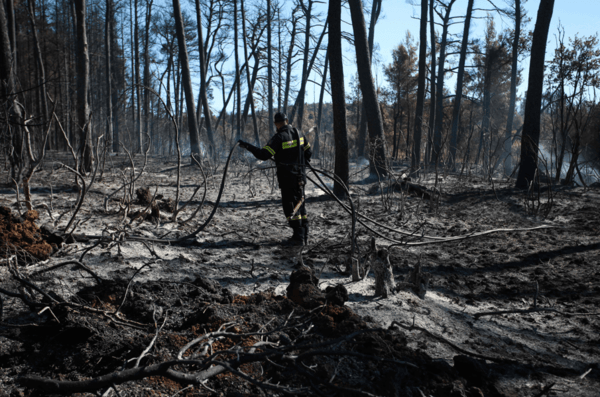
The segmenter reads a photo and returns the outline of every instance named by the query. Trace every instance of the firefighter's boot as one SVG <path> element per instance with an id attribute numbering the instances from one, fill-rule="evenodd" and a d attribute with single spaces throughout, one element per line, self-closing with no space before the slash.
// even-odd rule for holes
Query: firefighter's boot
<path id="1" fill-rule="evenodd" d="M 305 232 L 304 227 L 301 225 L 299 220 L 289 221 L 289 224 L 293 231 L 293 235 L 287 240 L 283 242 L 284 245 L 295 246 L 300 246 L 304 245 L 305 237 Z"/>
<path id="2" fill-rule="evenodd" d="M 302 227 L 304 232 L 303 235 L 304 245 L 308 245 L 309 227 L 308 222 L 305 220 Z"/>

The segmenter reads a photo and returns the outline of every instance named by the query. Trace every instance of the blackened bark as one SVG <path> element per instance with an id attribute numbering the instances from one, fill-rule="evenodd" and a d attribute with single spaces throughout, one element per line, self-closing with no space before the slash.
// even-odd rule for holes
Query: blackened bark
<path id="1" fill-rule="evenodd" d="M 13 78 L 14 72 L 13 67 L 13 53 L 7 17 L 3 3 L 0 9 L 0 79 L 3 85 L 0 89 L 2 89 L 1 96 L 6 96 L 12 92 L 13 88 Z"/>
<path id="2" fill-rule="evenodd" d="M 6 21 L 6 25 L 8 29 L 7 33 L 8 35 L 8 41 L 11 54 L 12 64 L 13 68 L 16 68 L 17 64 L 17 57 L 16 34 L 16 27 L 14 7 L 14 0 L 7 0 L 6 2 L 7 4 L 5 17 Z M 8 76 L 7 74 L 3 74 L 3 76 Z"/>
<path id="3" fill-rule="evenodd" d="M 430 0 L 429 10 L 430 22 L 431 57 L 430 90 L 430 110 L 428 127 L 427 146 L 426 145 L 425 163 L 429 163 L 431 160 L 431 155 L 433 131 L 435 123 L 436 105 L 436 83 L 435 85 L 436 77 L 435 73 L 436 65 L 436 39 L 435 32 L 434 9 L 435 0 Z"/>
<path id="4" fill-rule="evenodd" d="M 455 100 L 453 109 L 450 142 L 450 157 L 451 167 L 454 169 L 456 165 L 456 156 L 458 137 L 458 129 L 460 110 L 462 98 L 463 81 L 464 77 L 464 71 L 466 60 L 466 55 L 468 44 L 470 26 L 473 8 L 474 4 L 474 0 L 469 0 L 464 25 L 463 35 L 460 54 L 458 71 L 457 72 L 457 84 Z"/>
<path id="5" fill-rule="evenodd" d="M 372 56 L 374 44 L 374 37 L 375 27 L 381 11 L 381 6 L 382 0 L 374 0 L 372 6 L 368 37 L 370 61 L 372 61 Z M 364 103 L 361 107 L 361 116 L 358 137 L 357 157 L 364 157 L 365 152 L 368 148 L 366 140 L 367 132 L 367 121 Z"/>
<path id="6" fill-rule="evenodd" d="M 143 152 L 142 114 L 141 84 L 140 71 L 140 62 L 139 39 L 138 3 L 139 0 L 134 0 L 134 52 L 135 50 L 134 59 L 134 65 L 135 87 L 134 89 L 136 93 L 136 114 L 135 133 L 137 136 L 137 146 L 139 154 Z"/>
<path id="7" fill-rule="evenodd" d="M 234 49 L 236 81 L 237 81 L 236 100 L 236 107 L 233 109 L 236 114 L 235 121 L 236 125 L 235 132 L 235 139 L 236 141 L 242 138 L 241 123 L 241 80 L 239 62 L 238 30 L 238 0 L 233 0 L 234 18 Z"/>
<path id="8" fill-rule="evenodd" d="M 521 0 L 515 0 L 515 28 L 512 49 L 511 82 L 509 107 L 507 121 L 505 132 L 504 151 L 504 169 L 506 174 L 509 175 L 512 173 L 512 133 L 514 117 L 516 98 L 518 63 L 518 52 L 521 27 Z"/>
<path id="9" fill-rule="evenodd" d="M 195 105 L 192 88 L 191 76 L 189 66 L 189 61 L 187 49 L 187 45 L 185 39 L 183 22 L 179 0 L 173 0 L 176 33 L 179 46 L 179 58 L 182 70 L 182 81 L 186 102 L 188 123 L 190 138 L 190 142 L 191 154 L 200 155 L 199 139 L 197 127 L 198 126 L 196 118 Z"/>
<path id="10" fill-rule="evenodd" d="M 386 162 L 385 145 L 382 117 L 376 92 L 371 72 L 370 54 L 361 0 L 349 0 L 353 30 L 354 34 L 357 65 L 360 84 L 367 117 L 370 142 L 370 170 L 372 176 L 376 174 L 383 176 L 387 174 Z"/>
<path id="11" fill-rule="evenodd" d="M 442 137 L 443 115 L 444 117 L 443 108 L 444 84 L 446 47 L 449 21 L 451 9 L 455 1 L 456 0 L 452 0 L 445 6 L 446 10 L 443 20 L 443 27 L 440 48 L 438 76 L 437 77 L 437 98 L 434 139 L 433 146 L 433 163 L 439 165 L 441 160 L 442 148 Z"/>
<path id="12" fill-rule="evenodd" d="M 414 174 L 420 167 L 423 118 L 425 94 L 426 76 L 426 62 L 427 40 L 427 22 L 428 0 L 421 0 L 420 40 L 419 49 L 419 55 L 417 91 L 414 131 L 413 142 L 414 142 L 411 160 L 411 170 Z"/>
<path id="13" fill-rule="evenodd" d="M 272 50 L 271 46 L 272 42 L 272 31 L 271 26 L 272 22 L 271 7 L 271 0 L 267 0 L 267 59 L 268 81 L 268 115 L 269 119 L 267 123 L 269 130 L 269 136 L 272 136 L 274 132 L 273 125 L 274 127 L 273 121 L 274 117 L 273 112 L 273 92 L 272 61 Z"/>
<path id="14" fill-rule="evenodd" d="M 206 126 L 206 130 L 209 149 L 208 147 L 209 156 L 213 157 L 215 147 L 211 116 L 206 90 L 206 68 L 205 46 L 203 41 L 202 22 L 200 6 L 200 0 L 195 0 L 198 29 L 198 38 L 201 80 L 200 81 L 200 98 L 202 102 L 202 106 L 204 115 L 204 121 Z"/>
<path id="15" fill-rule="evenodd" d="M 521 148 L 521 162 L 516 184 L 517 188 L 527 188 L 529 184 L 533 180 L 537 167 L 540 132 L 540 124 L 541 108 L 544 74 L 544 63 L 547 38 L 550 24 L 552 17 L 554 4 L 554 0 L 541 0 L 538 12 L 532 41 L 528 88 L 525 109 L 525 115 L 522 135 Z"/>
<path id="16" fill-rule="evenodd" d="M 322 118 L 322 114 L 324 95 L 326 83 L 328 65 L 329 63 L 329 52 L 327 52 L 324 65 L 323 74 L 320 92 L 318 110 L 317 123 L 317 127 L 314 141 L 313 158 L 318 158 L 320 154 L 320 140 L 322 123 L 321 122 Z"/>
<path id="17" fill-rule="evenodd" d="M 43 60 L 35 18 L 35 12 L 33 2 L 34 1 L 28 0 L 29 16 L 32 28 L 33 37 L 34 53 L 36 61 L 38 74 L 38 81 L 40 92 L 40 102 L 42 117 L 42 124 L 49 122 L 47 101 L 46 78 Z"/>
<path id="18" fill-rule="evenodd" d="M 258 133 L 258 128 L 256 120 L 254 100 L 253 97 L 253 89 L 257 78 L 259 67 L 259 56 L 255 56 L 255 62 L 251 80 L 250 78 L 249 61 L 248 52 L 247 48 L 245 14 L 244 1 L 242 0 L 240 3 L 242 19 L 242 37 L 244 52 L 244 57 L 246 65 L 246 72 L 248 91 L 246 101 L 244 107 L 242 124 L 245 128 L 248 112 L 250 105 L 252 110 L 252 116 L 256 146 L 260 147 L 260 139 Z M 279 84 L 279 90 L 281 90 L 281 84 Z M 280 68 L 281 64 L 282 63 L 278 62 Z M 278 99 L 280 102 L 280 94 Z M 280 74 L 278 79 L 281 79 Z"/>
<path id="19" fill-rule="evenodd" d="M 108 143 L 107 147 L 116 152 L 115 147 L 119 144 L 115 140 L 113 128 L 112 90 L 112 71 L 111 64 L 112 60 L 111 55 L 112 27 L 112 0 L 106 0 L 105 27 L 105 51 L 106 83 L 106 91 L 107 89 L 106 100 L 107 112 L 106 139 Z"/>
<path id="20" fill-rule="evenodd" d="M 153 0 L 147 1 L 144 37 L 144 51 L 143 56 L 144 60 L 143 93 L 143 104 L 144 132 L 148 134 L 150 133 L 150 93 L 148 89 L 151 85 L 150 62 L 150 36 L 149 32 L 151 23 Z"/>
<path id="21" fill-rule="evenodd" d="M 330 66 L 334 137 L 335 147 L 335 174 L 348 186 L 349 177 L 348 144 L 346 121 L 345 92 L 344 83 L 341 32 L 341 0 L 330 0 L 328 12 L 329 28 L 329 44 L 328 49 Z M 342 186 L 336 181 L 334 184 L 334 192 L 339 198 L 346 197 L 346 193 Z"/>
<path id="22" fill-rule="evenodd" d="M 80 171 L 86 173 L 91 171 L 93 166 L 92 139 L 92 135 L 90 119 L 90 110 L 88 102 L 89 80 L 89 60 L 86 21 L 86 0 L 75 0 L 75 4 L 77 31 L 77 44 L 76 46 L 77 60 L 77 120 L 80 138 L 80 146 L 79 151 L 81 162 L 80 167 Z"/>
<path id="23" fill-rule="evenodd" d="M 304 102 L 306 81 L 310 72 L 308 68 L 311 31 L 312 13 L 312 7 L 315 0 L 308 0 L 308 6 L 305 6 L 303 1 L 300 1 L 299 4 L 304 14 L 306 20 L 305 25 L 305 34 L 301 82 L 300 88 L 294 106 L 290 115 L 290 122 L 293 122 L 297 112 L 298 114 L 299 118 L 296 124 L 299 129 L 301 129 L 303 124 Z M 314 50 L 318 52 L 318 48 Z"/>
<path id="24" fill-rule="evenodd" d="M 284 94 L 283 111 L 286 112 L 288 111 L 289 95 L 291 80 L 292 61 L 293 55 L 293 50 L 295 46 L 295 40 L 297 28 L 297 19 L 294 13 L 292 13 L 292 31 L 290 37 L 290 43 L 288 48 L 288 52 L 286 60 L 286 78 Z"/>

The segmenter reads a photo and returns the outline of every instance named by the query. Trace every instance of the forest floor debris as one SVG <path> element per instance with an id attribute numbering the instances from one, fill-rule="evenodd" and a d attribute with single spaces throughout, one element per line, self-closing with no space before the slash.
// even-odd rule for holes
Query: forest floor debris
<path id="1" fill-rule="evenodd" d="M 33 312 L 18 299 L 3 295 L 3 312 L 0 336 L 0 395 L 49 395 L 17 383 L 18 378 L 35 375 L 58 380 L 83 380 L 131 367 L 149 345 L 164 320 L 164 327 L 139 365 L 149 365 L 169 359 L 189 341 L 234 320 L 241 323 L 231 332 L 241 334 L 262 329 L 267 332 L 288 321 L 309 321 L 295 333 L 264 338 L 281 345 L 304 335 L 310 343 L 321 343 L 358 330 L 380 329 L 343 342 L 344 350 L 415 364 L 419 369 L 348 356 L 313 356 L 300 371 L 284 362 L 244 364 L 242 371 L 255 379 L 292 388 L 309 388 L 346 396 L 349 392 L 334 387 L 346 387 L 373 395 L 498 396 L 595 396 L 600 388 L 600 319 L 597 314 L 600 298 L 600 190 L 556 186 L 553 207 L 545 220 L 527 214 L 523 193 L 498 179 L 493 186 L 473 176 L 442 175 L 438 184 L 444 194 L 437 205 L 393 190 L 373 189 L 378 183 L 357 170 L 351 188 L 357 209 L 385 225 L 437 236 L 454 236 L 500 228 L 523 228 L 549 224 L 555 227 L 526 232 L 499 233 L 453 242 L 390 248 L 390 261 L 396 282 L 402 282 L 418 262 L 430 279 L 424 300 L 410 291 L 400 291 L 385 299 L 375 298 L 373 274 L 355 283 L 345 272 L 349 250 L 349 215 L 309 183 L 306 189 L 311 224 L 311 244 L 304 249 L 303 263 L 315 272 L 314 299 L 308 299 L 304 307 L 286 297 L 291 275 L 298 265 L 298 257 L 278 243 L 288 235 L 271 170 L 256 171 L 256 163 L 235 166 L 214 221 L 187 247 L 118 240 L 97 245 L 95 241 L 69 243 L 43 263 L 22 262 L 18 270 L 37 285 L 63 299 L 108 312 L 120 312 L 115 321 L 75 310 Z M 103 198 L 120 186 L 118 173 L 109 170 L 93 187 L 81 211 L 76 234 L 175 238 L 188 232 L 209 213 L 221 175 L 211 171 L 205 207 L 188 226 L 157 218 L 151 221 L 123 219 L 117 203 L 111 201 L 105 214 Z M 278 395 L 282 390 L 264 390 L 241 377 L 226 372 L 192 388 L 157 375 L 116 386 L 123 395 Z M 67 176 L 48 162 L 31 183 L 34 207 L 45 203 L 63 228 L 78 196 Z M 172 160 L 156 157 L 136 184 L 169 198 L 175 197 L 174 170 Z M 199 180 L 197 168 L 183 167 L 183 201 L 191 195 Z M 82 262 L 107 282 L 100 282 L 76 265 L 43 272 L 39 269 L 84 256 Z M 589 315 L 568 316 L 557 312 L 530 312 L 477 317 L 483 312 L 530 309 L 536 299 L 536 307 Z M 0 288 L 17 292 L 21 286 L 14 279 L 6 260 L 0 266 Z M 231 337 L 215 342 L 219 348 L 255 343 L 256 339 Z M 367 252 L 370 235 L 358 226 L 358 247 Z M 3 193 L 0 203 L 16 213 L 15 197 Z M 38 225 L 53 223 L 46 211 L 40 211 Z M 436 183 L 431 175 L 417 183 L 431 187 Z M 120 318 L 144 325 L 137 328 L 118 323 Z M 115 171 L 126 160 L 114 157 L 110 159 Z M 131 209 L 142 210 L 148 205 L 134 204 Z M 198 200 L 185 210 L 191 215 Z M 334 299 L 339 306 L 323 304 Z"/>

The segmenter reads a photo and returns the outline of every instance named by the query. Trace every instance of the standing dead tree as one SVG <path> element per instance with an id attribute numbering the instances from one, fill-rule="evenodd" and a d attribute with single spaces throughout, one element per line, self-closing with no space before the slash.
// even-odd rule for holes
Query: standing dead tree
<path id="1" fill-rule="evenodd" d="M 521 145 L 521 162 L 516 184 L 520 188 L 527 188 L 533 180 L 538 167 L 538 149 L 540 134 L 540 129 L 541 105 L 544 75 L 544 64 L 545 54 L 548 32 L 553 12 L 554 0 L 541 0 L 538 11 L 537 18 L 532 40 L 531 59 L 529 73 L 528 93 L 525 106 L 525 115 Z"/>
<path id="2" fill-rule="evenodd" d="M 371 67 L 370 54 L 361 0 L 349 0 L 355 43 L 357 66 L 360 84 L 363 95 L 368 125 L 371 157 L 370 158 L 370 166 L 371 174 L 383 176 L 387 175 L 385 145 L 382 116 L 376 91 L 371 72 Z"/>

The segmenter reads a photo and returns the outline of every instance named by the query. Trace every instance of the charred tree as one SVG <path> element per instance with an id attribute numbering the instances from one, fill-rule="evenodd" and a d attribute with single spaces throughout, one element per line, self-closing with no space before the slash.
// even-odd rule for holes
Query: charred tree
<path id="1" fill-rule="evenodd" d="M 368 37 L 370 62 L 372 60 L 372 56 L 374 44 L 374 39 L 375 27 L 381 11 L 381 6 L 382 0 L 374 0 L 372 6 Z M 359 125 L 357 156 L 359 157 L 363 157 L 367 148 L 366 136 L 367 134 L 367 123 L 365 107 L 364 108 L 364 102 L 361 110 L 360 127 Z"/>
<path id="2" fill-rule="evenodd" d="M 520 167 L 516 183 L 516 187 L 521 188 L 527 188 L 533 180 L 537 169 L 540 132 L 541 105 L 544 75 L 544 64 L 546 45 L 549 28 L 552 17 L 554 4 L 554 0 L 541 0 L 538 12 L 532 40 L 531 55 L 529 74 L 528 88 L 525 107 L 525 113 L 521 145 L 521 156 Z"/>
<path id="3" fill-rule="evenodd" d="M 292 30 L 290 36 L 290 42 L 286 59 L 286 77 L 284 94 L 283 109 L 284 113 L 288 111 L 289 96 L 291 81 L 291 76 L 296 35 L 297 33 L 297 22 L 298 20 L 295 14 L 295 10 L 293 10 L 291 18 Z"/>
<path id="4" fill-rule="evenodd" d="M 272 60 L 272 30 L 271 26 L 272 22 L 272 15 L 271 0 L 267 0 L 267 57 L 268 101 L 268 115 L 269 119 L 268 121 L 269 135 L 272 136 L 274 132 L 273 125 L 274 116 L 273 113 L 273 91 Z"/>
<path id="5" fill-rule="evenodd" d="M 79 152 L 80 160 L 80 170 L 84 173 L 91 172 L 93 165 L 92 138 L 92 134 L 90 118 L 90 109 L 88 100 L 89 90 L 89 60 L 86 19 L 86 0 L 75 0 L 77 35 L 76 51 L 77 77 L 77 126 L 79 130 L 80 140 Z"/>
<path id="6" fill-rule="evenodd" d="M 348 187 L 349 175 L 348 142 L 346 122 L 345 90 L 344 86 L 343 63 L 341 29 L 341 0 L 329 0 L 328 19 L 330 21 L 329 34 L 329 42 L 328 49 L 330 66 L 332 101 L 334 138 L 335 146 L 335 173 L 340 179 Z M 336 179 L 334 186 L 334 193 L 340 198 L 346 197 L 346 192 Z"/>
<path id="7" fill-rule="evenodd" d="M 420 40 L 419 49 L 418 79 L 414 130 L 413 143 L 413 150 L 411 160 L 411 169 L 414 174 L 420 167 L 423 118 L 425 96 L 426 74 L 427 33 L 427 22 L 428 0 L 421 0 Z"/>
<path id="8" fill-rule="evenodd" d="M 320 92 L 319 99 L 318 111 L 316 132 L 314 142 L 313 157 L 318 158 L 320 154 L 320 137 L 322 133 L 322 115 L 324 95 L 327 79 L 327 73 L 329 61 L 329 52 L 327 52 L 324 66 L 322 79 Z"/>
<path id="9" fill-rule="evenodd" d="M 179 0 L 173 0 L 176 33 L 179 46 L 179 59 L 182 71 L 182 80 L 183 90 L 185 94 L 189 132 L 191 153 L 198 155 L 200 154 L 199 139 L 197 127 L 198 126 L 196 118 L 195 105 L 193 95 L 191 77 L 189 66 L 189 61 L 185 36 L 182 15 Z"/>
<path id="10" fill-rule="evenodd" d="M 236 80 L 237 84 L 236 95 L 236 105 L 234 109 L 235 117 L 235 141 L 236 141 L 242 138 L 241 123 L 241 80 L 239 60 L 238 32 L 239 25 L 238 24 L 238 0 L 233 0 L 234 24 L 234 47 L 235 69 Z M 246 63 L 246 67 L 248 66 Z"/>
<path id="11" fill-rule="evenodd" d="M 246 19 L 245 14 L 244 1 L 242 0 L 240 3 L 242 19 L 242 37 L 244 52 L 244 57 L 246 65 L 246 74 L 248 89 L 248 91 L 243 113 L 242 126 L 246 126 L 248 111 L 251 106 L 252 113 L 252 117 L 255 142 L 257 146 L 260 146 L 260 140 L 258 132 L 258 127 L 256 118 L 253 91 L 257 78 L 260 64 L 260 58 L 256 52 L 255 61 L 252 78 L 250 78 L 249 60 L 246 36 Z M 281 84 L 279 84 L 279 90 L 281 90 Z M 277 99 L 280 100 L 280 94 Z M 279 79 L 281 79 L 281 75 L 279 75 Z M 279 66 L 282 66 L 279 61 Z"/>
<path id="12" fill-rule="evenodd" d="M 436 77 L 435 71 L 436 67 L 436 39 L 434 15 L 434 10 L 435 0 L 430 0 L 429 9 L 429 14 L 431 49 L 430 82 L 430 104 L 429 115 L 428 132 L 425 159 L 425 163 L 428 164 L 431 160 L 431 152 L 433 141 L 433 131 L 435 123 L 436 109 L 436 83 L 435 85 Z"/>
<path id="13" fill-rule="evenodd" d="M 382 176 L 387 175 L 385 147 L 385 142 L 382 117 L 376 91 L 371 72 L 370 54 L 361 0 L 349 0 L 354 37 L 358 72 L 368 124 L 370 147 L 370 169 L 371 175 L 378 175 Z"/>
<path id="14" fill-rule="evenodd" d="M 149 89 L 151 85 L 150 62 L 150 50 L 151 46 L 150 41 L 150 29 L 152 13 L 153 0 L 148 0 L 147 3 L 144 31 L 144 48 L 143 57 L 144 61 L 143 82 L 143 129 L 146 134 L 150 134 L 150 93 Z"/>
<path id="15" fill-rule="evenodd" d="M 112 149 L 113 152 L 117 152 L 116 148 L 118 148 L 118 137 L 114 137 L 113 122 L 112 91 L 112 67 L 111 63 L 112 61 L 111 52 L 112 30 L 113 8 L 112 0 L 106 0 L 105 23 L 105 46 L 106 90 L 107 90 L 106 97 L 107 114 L 106 127 L 106 139 L 109 150 Z"/>
<path id="16" fill-rule="evenodd" d="M 457 79 L 456 94 L 453 108 L 450 141 L 450 157 L 451 167 L 455 169 L 456 163 L 456 156 L 458 137 L 458 127 L 462 97 L 464 73 L 468 43 L 470 26 L 473 8 L 474 4 L 474 0 L 469 0 L 467 7 L 467 12 L 465 17 L 463 34 L 460 53 L 459 64 L 457 74 Z"/>
<path id="17" fill-rule="evenodd" d="M 38 78 L 41 114 L 42 118 L 42 124 L 49 122 L 48 113 L 46 81 L 46 76 L 42 53 L 38 33 L 38 31 L 35 19 L 35 8 L 32 0 L 28 0 L 28 9 L 32 32 L 34 52 L 36 63 L 36 67 Z"/>
<path id="18" fill-rule="evenodd" d="M 444 97 L 444 85 L 446 48 L 449 22 L 451 10 L 455 0 L 450 0 L 448 4 L 444 5 L 445 9 L 445 13 L 443 17 L 442 33 L 440 47 L 437 81 L 436 113 L 433 146 L 433 159 L 432 163 L 438 165 L 440 164 L 442 151 L 442 132 L 444 111 L 444 105 L 443 101 Z"/>
<path id="19" fill-rule="evenodd" d="M 518 55 L 521 26 L 521 0 L 515 0 L 515 25 L 514 36 L 512 46 L 511 82 L 510 91 L 510 99 L 504 141 L 504 168 L 505 174 L 510 175 L 513 167 L 512 160 L 512 133 L 514 117 L 516 98 L 518 63 Z"/>
<path id="20" fill-rule="evenodd" d="M 200 4 L 200 0 L 195 0 L 196 11 L 198 30 L 199 60 L 200 60 L 200 98 L 202 105 L 204 116 L 204 122 L 206 126 L 206 130 L 208 142 L 209 155 L 212 157 L 214 154 L 215 145 L 212 127 L 211 113 L 208 102 L 207 91 L 207 80 L 206 78 L 207 62 L 205 50 L 205 46 L 203 41 L 202 22 Z"/>

